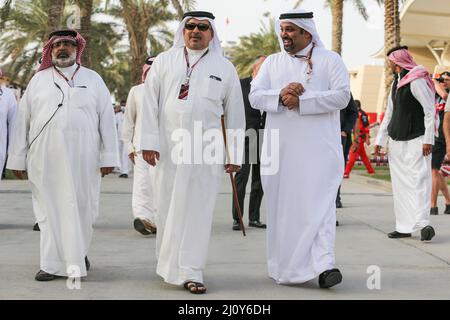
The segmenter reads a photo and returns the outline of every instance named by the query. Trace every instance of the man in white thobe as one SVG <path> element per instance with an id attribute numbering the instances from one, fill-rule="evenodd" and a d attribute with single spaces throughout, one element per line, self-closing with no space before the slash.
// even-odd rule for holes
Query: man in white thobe
<path id="1" fill-rule="evenodd" d="M 421 230 L 421 241 L 429 241 L 436 235 L 433 227 L 429 225 L 430 219 L 431 193 L 432 182 L 431 161 L 432 146 L 435 138 L 435 109 L 434 100 L 435 94 L 434 85 L 427 70 L 422 66 L 416 65 L 406 46 L 392 48 L 387 54 L 392 72 L 396 75 L 389 95 L 387 108 L 376 139 L 375 155 L 379 155 L 380 148 L 385 146 L 389 136 L 389 166 L 393 191 L 394 211 L 396 220 L 395 231 L 388 234 L 389 238 L 402 238 L 411 237 L 411 233 Z"/>
<path id="2" fill-rule="evenodd" d="M 114 118 L 109 91 L 100 76 L 93 71 L 81 66 L 81 57 L 86 41 L 74 30 L 62 30 L 51 33 L 48 41 L 44 46 L 41 66 L 29 83 L 20 104 L 13 131 L 11 146 L 9 150 L 7 166 L 17 177 L 22 178 L 26 169 L 32 190 L 33 209 L 40 228 L 40 270 L 34 278 L 38 281 L 48 281 L 60 276 L 85 277 L 90 264 L 87 255 L 92 237 L 94 223 L 98 215 L 101 177 L 112 172 L 118 162 L 117 139 Z"/>
<path id="3" fill-rule="evenodd" d="M 156 169 L 157 201 L 156 224 L 158 229 L 157 236 L 157 272 L 166 282 L 177 285 L 182 285 L 192 293 L 203 293 L 207 290 L 203 282 L 203 271 L 205 266 L 215 204 L 218 193 L 224 165 L 223 159 L 215 163 L 201 159 L 203 150 L 205 155 L 210 153 L 206 148 L 211 144 L 208 140 L 221 139 L 221 115 L 225 115 L 226 128 L 241 130 L 242 137 L 229 142 L 230 158 L 226 166 L 226 172 L 237 172 L 242 161 L 245 121 L 243 99 L 238 76 L 232 64 L 224 58 L 211 13 L 198 11 L 186 13 L 177 31 L 172 49 L 159 55 L 155 60 L 145 83 L 144 101 L 142 111 L 140 144 L 144 159 L 152 165 L 158 164 Z M 210 154 L 223 154 L 223 142 L 220 148 L 213 149 Z M 179 142 L 178 136 L 185 138 L 185 145 Z"/>
<path id="4" fill-rule="evenodd" d="M 319 276 L 319 285 L 323 288 L 328 288 L 341 282 L 342 276 L 339 270 L 335 268 L 335 255 L 334 250 L 336 219 L 336 194 L 343 175 L 344 164 L 340 133 L 340 110 L 346 107 L 350 98 L 350 92 L 348 72 L 342 60 L 338 54 L 325 49 L 317 33 L 313 19 L 313 13 L 299 8 L 281 15 L 276 25 L 282 52 L 269 56 L 263 64 L 257 76 L 253 81 L 250 96 L 250 101 L 253 107 L 267 112 L 266 124 L 261 161 L 261 174 L 268 212 L 267 235 L 267 255 L 269 276 L 280 284 L 303 283 Z M 279 168 L 269 165 L 269 154 L 279 155 Z M 279 141 L 275 138 L 279 135 Z"/>
<path id="5" fill-rule="evenodd" d="M 120 165 L 118 168 L 119 174 L 119 178 L 128 178 L 129 170 L 129 162 L 130 162 L 124 141 L 121 138 L 123 130 L 123 125 L 125 117 L 125 105 L 126 101 L 121 101 L 120 104 L 116 106 L 115 111 L 116 126 L 117 132 L 118 141 L 119 155 Z"/>
<path id="6" fill-rule="evenodd" d="M 10 140 L 11 130 L 15 117 L 17 106 L 16 98 L 12 90 L 8 88 L 0 83 L 0 175 L 2 174 L 5 164 L 6 157 L 7 151 L 8 140 Z M 2 71 L 0 68 L 0 78 L 3 76 Z"/>
<path id="7" fill-rule="evenodd" d="M 132 209 L 134 220 L 134 226 L 135 230 L 144 235 L 148 235 L 152 233 L 156 233 L 155 216 L 156 209 L 154 191 L 154 172 L 155 168 L 151 166 L 142 158 L 142 154 L 139 149 L 140 123 L 141 114 L 144 92 L 144 83 L 155 57 L 149 57 L 143 67 L 142 84 L 132 87 L 128 95 L 122 128 L 122 140 L 128 156 L 134 165 L 133 182 Z"/>

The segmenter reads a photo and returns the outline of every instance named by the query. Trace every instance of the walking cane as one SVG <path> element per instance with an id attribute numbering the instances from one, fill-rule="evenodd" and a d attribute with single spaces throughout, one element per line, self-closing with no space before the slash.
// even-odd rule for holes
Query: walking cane
<path id="1" fill-rule="evenodd" d="M 238 213 L 239 221 L 240 226 L 243 233 L 243 236 L 246 236 L 245 228 L 243 223 L 241 210 L 238 199 L 236 188 L 235 180 L 232 172 L 229 173 L 233 192 L 233 196 L 235 205 Z M 224 142 L 226 154 L 226 157 L 230 163 L 231 161 L 227 143 L 225 126 L 224 115 L 222 115 L 221 118 L 222 133 L 223 133 Z"/>

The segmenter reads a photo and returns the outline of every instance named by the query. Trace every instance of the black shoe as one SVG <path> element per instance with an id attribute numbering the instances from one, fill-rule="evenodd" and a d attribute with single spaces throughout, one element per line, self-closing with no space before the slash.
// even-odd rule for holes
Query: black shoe
<path id="1" fill-rule="evenodd" d="M 254 221 L 249 221 L 249 227 L 253 227 L 266 229 L 266 224 L 259 222 L 261 221 L 256 220 Z"/>
<path id="2" fill-rule="evenodd" d="M 429 241 L 435 236 L 435 232 L 432 226 L 425 226 L 421 231 L 421 241 Z"/>
<path id="3" fill-rule="evenodd" d="M 444 213 L 445 214 L 450 214 L 450 205 L 446 205 L 446 207 Z"/>
<path id="4" fill-rule="evenodd" d="M 430 215 L 438 215 L 438 207 L 431 207 L 430 210 Z"/>
<path id="5" fill-rule="evenodd" d="M 37 281 L 51 281 L 57 278 L 57 276 L 56 275 L 50 274 L 42 270 L 41 270 L 36 274 L 35 279 Z"/>
<path id="6" fill-rule="evenodd" d="M 234 231 L 238 231 L 241 230 L 241 227 L 238 221 L 236 220 L 235 221 L 234 219 L 232 228 Z"/>
<path id="7" fill-rule="evenodd" d="M 411 233 L 402 233 L 395 231 L 394 231 L 388 234 L 389 239 L 390 238 L 394 238 L 394 239 L 398 238 L 402 238 L 411 237 Z"/>
<path id="8" fill-rule="evenodd" d="M 120 177 L 118 178 L 128 178 L 128 174 L 122 174 L 118 176 Z"/>
<path id="9" fill-rule="evenodd" d="M 336 200 L 336 208 L 343 208 L 343 206 L 341 200 Z"/>
<path id="10" fill-rule="evenodd" d="M 33 231 L 40 231 L 40 229 L 38 223 L 35 223 L 34 227 L 33 225 Z"/>
<path id="11" fill-rule="evenodd" d="M 336 227 L 339 226 L 339 221 L 336 220 Z"/>
<path id="12" fill-rule="evenodd" d="M 137 217 L 134 221 L 134 226 L 135 230 L 142 234 L 143 235 L 150 235 L 151 233 L 151 232 L 147 230 L 142 220 L 138 218 Z"/>
<path id="13" fill-rule="evenodd" d="M 320 288 L 329 288 L 342 282 L 342 275 L 340 271 L 338 269 L 334 268 L 335 269 L 328 270 L 321 273 L 319 277 L 319 284 Z"/>
<path id="14" fill-rule="evenodd" d="M 85 256 L 85 261 L 86 271 L 89 271 L 90 267 L 90 263 L 87 256 Z"/>

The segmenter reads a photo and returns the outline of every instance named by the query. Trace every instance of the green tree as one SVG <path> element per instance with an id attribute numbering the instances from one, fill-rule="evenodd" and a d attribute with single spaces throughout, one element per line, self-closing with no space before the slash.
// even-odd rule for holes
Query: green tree
<path id="1" fill-rule="evenodd" d="M 240 77 L 248 76 L 251 72 L 251 66 L 259 55 L 269 55 L 280 51 L 280 47 L 277 35 L 276 36 L 274 23 L 272 19 L 268 26 L 263 23 L 258 33 L 253 33 L 247 36 L 240 37 L 238 45 L 235 46 L 230 49 L 230 57 L 237 70 Z"/>

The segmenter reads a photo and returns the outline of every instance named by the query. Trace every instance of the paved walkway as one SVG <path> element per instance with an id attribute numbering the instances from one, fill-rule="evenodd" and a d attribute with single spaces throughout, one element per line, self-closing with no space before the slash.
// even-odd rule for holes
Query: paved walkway
<path id="1" fill-rule="evenodd" d="M 194 296 L 177 287 L 164 284 L 155 272 L 156 259 L 154 254 L 155 236 L 143 237 L 132 229 L 131 200 L 131 189 L 132 179 L 119 179 L 116 175 L 105 178 L 102 189 L 100 217 L 95 226 L 94 236 L 89 256 L 92 267 L 88 277 L 82 281 L 80 290 L 68 290 L 64 279 L 42 284 L 33 280 L 39 268 L 39 233 L 32 231 L 34 220 L 31 207 L 31 194 L 25 181 L 0 181 L 0 299 L 259 299 L 450 299 L 450 215 L 432 216 L 432 225 L 436 228 L 437 235 L 430 244 L 421 242 L 417 233 L 412 239 L 400 240 L 387 239 L 386 233 L 392 231 L 394 223 L 391 192 L 388 185 L 352 174 L 351 180 L 345 180 L 342 188 L 344 209 L 338 209 L 338 219 L 341 225 L 337 229 L 336 250 L 337 265 L 344 275 L 343 283 L 329 290 L 319 289 L 316 280 L 300 286 L 278 286 L 267 276 L 265 257 L 265 231 L 249 227 L 247 237 L 243 238 L 241 232 L 231 231 L 230 190 L 225 174 L 216 209 L 205 277 L 208 288 L 208 295 Z M 368 289 L 367 283 L 370 276 L 374 274 L 380 270 L 380 289 Z M 440 209 L 444 206 L 443 199 L 439 198 Z M 266 221 L 264 208 L 261 220 Z M 369 281 L 373 286 L 377 281 Z"/>

